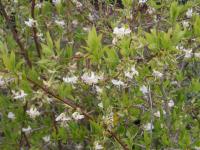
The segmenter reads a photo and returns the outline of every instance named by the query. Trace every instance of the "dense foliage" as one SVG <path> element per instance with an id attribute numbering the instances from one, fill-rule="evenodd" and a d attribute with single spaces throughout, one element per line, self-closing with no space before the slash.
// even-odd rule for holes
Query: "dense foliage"
<path id="1" fill-rule="evenodd" d="M 103 149 L 107 150 L 156 149 L 200 149 L 200 66 L 199 62 L 200 56 L 200 0 L 98 0 L 54 0 L 50 1 L 36 0 L 0 0 L 0 149 L 4 150 L 21 149 L 39 150 L 46 149 L 72 150 Z"/>

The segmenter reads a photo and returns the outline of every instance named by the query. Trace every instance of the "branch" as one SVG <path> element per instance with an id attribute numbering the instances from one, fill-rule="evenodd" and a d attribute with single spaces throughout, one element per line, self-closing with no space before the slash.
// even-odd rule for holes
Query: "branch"
<path id="1" fill-rule="evenodd" d="M 32 63 L 30 59 L 29 58 L 27 50 L 25 50 L 24 46 L 20 40 L 19 35 L 16 28 L 13 27 L 9 17 L 6 12 L 4 8 L 5 8 L 3 5 L 1 0 L 0 1 L 0 11 L 2 15 L 5 19 L 6 23 L 10 29 L 13 35 L 13 37 L 16 42 L 20 48 L 20 50 L 27 64 L 31 69 L 32 67 Z"/>
<path id="2" fill-rule="evenodd" d="M 94 119 L 79 105 L 73 102 L 72 100 L 68 99 L 63 99 L 57 95 L 55 94 L 45 87 L 37 83 L 31 79 L 27 77 L 27 80 L 35 86 L 39 88 L 45 92 L 47 94 L 64 103 L 65 104 L 66 104 L 76 110 L 79 110 L 86 118 L 88 120 L 94 121 Z M 103 124 L 105 125 L 103 126 L 106 132 L 108 132 L 111 136 L 111 137 L 117 141 L 121 146 L 124 150 L 129 150 L 129 148 L 127 148 L 127 145 L 121 141 L 121 140 L 115 133 L 108 129 L 107 125 Z"/>
<path id="3" fill-rule="evenodd" d="M 37 28 L 34 26 L 32 27 L 33 33 L 33 37 L 35 44 L 37 52 L 39 58 L 41 58 L 41 48 L 40 44 L 38 40 L 37 32 Z M 35 0 L 32 0 L 31 7 L 31 16 L 34 20 L 35 18 L 34 12 L 35 8 Z"/>

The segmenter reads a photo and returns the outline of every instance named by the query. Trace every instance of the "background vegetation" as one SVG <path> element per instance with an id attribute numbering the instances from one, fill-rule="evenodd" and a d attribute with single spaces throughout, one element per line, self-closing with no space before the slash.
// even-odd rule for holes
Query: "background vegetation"
<path id="1" fill-rule="evenodd" d="M 200 56 L 200 0 L 98 0 L 54 0 L 50 1 L 36 0 L 0 0 L 0 137 L 0 149 L 4 150 L 21 149 L 37 150 L 42 149 L 76 150 L 85 149 L 125 150 L 138 149 L 200 149 L 200 66 L 199 62 Z"/>

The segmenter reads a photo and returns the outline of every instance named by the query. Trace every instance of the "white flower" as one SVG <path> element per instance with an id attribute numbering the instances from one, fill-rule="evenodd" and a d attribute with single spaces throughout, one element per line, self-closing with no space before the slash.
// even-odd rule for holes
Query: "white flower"
<path id="1" fill-rule="evenodd" d="M 41 8 L 43 3 L 39 2 L 41 3 L 38 3 L 34 6 L 37 8 Z"/>
<path id="2" fill-rule="evenodd" d="M 76 120 L 80 120 L 84 118 L 84 115 L 82 115 L 78 112 L 74 112 L 72 115 L 72 119 L 73 118 Z"/>
<path id="3" fill-rule="evenodd" d="M 60 20 L 59 22 L 59 20 L 55 20 L 55 22 L 57 25 L 62 27 L 62 29 L 65 25 L 65 24 L 64 20 Z"/>
<path id="4" fill-rule="evenodd" d="M 103 89 L 98 86 L 95 86 L 96 92 L 100 94 L 103 92 Z"/>
<path id="5" fill-rule="evenodd" d="M 190 27 L 189 26 L 189 22 L 187 21 L 182 21 L 182 24 L 184 28 Z"/>
<path id="6" fill-rule="evenodd" d="M 170 107 L 173 107 L 174 105 L 174 101 L 172 100 L 171 99 L 168 103 L 169 108 Z"/>
<path id="7" fill-rule="evenodd" d="M 52 2 L 56 5 L 60 4 L 61 2 L 61 0 L 53 0 Z"/>
<path id="8" fill-rule="evenodd" d="M 145 4 L 147 1 L 148 0 L 139 0 L 139 4 Z"/>
<path id="9" fill-rule="evenodd" d="M 94 21 L 95 20 L 95 16 L 90 13 L 89 13 L 88 17 L 90 21 Z"/>
<path id="10" fill-rule="evenodd" d="M 154 117 L 155 116 L 159 118 L 160 118 L 160 111 L 158 111 L 154 113 Z"/>
<path id="11" fill-rule="evenodd" d="M 29 133 L 31 133 L 29 132 L 33 129 L 29 126 L 26 128 L 22 128 L 22 132 Z"/>
<path id="12" fill-rule="evenodd" d="M 185 52 L 185 56 L 183 57 L 187 58 L 191 58 L 193 54 L 191 49 L 189 50 L 182 50 Z"/>
<path id="13" fill-rule="evenodd" d="M 103 103 L 101 101 L 98 105 L 98 107 L 103 108 Z"/>
<path id="14" fill-rule="evenodd" d="M 191 18 L 193 14 L 193 9 L 191 8 L 192 9 L 188 9 L 186 13 L 187 18 Z"/>
<path id="15" fill-rule="evenodd" d="M 46 135 L 48 136 L 44 136 L 42 139 L 45 141 L 43 142 L 47 142 L 46 143 L 50 141 L 50 135 Z"/>
<path id="16" fill-rule="evenodd" d="M 118 40 L 115 36 L 112 41 L 112 44 L 115 45 L 116 45 Z"/>
<path id="17" fill-rule="evenodd" d="M 38 109 L 32 106 L 29 110 L 26 111 L 29 116 L 34 119 L 35 118 L 40 115 L 40 112 L 37 110 Z"/>
<path id="18" fill-rule="evenodd" d="M 151 123 L 146 123 L 148 124 L 144 125 L 144 130 L 149 131 L 153 130 L 154 128 L 153 124 Z"/>
<path id="19" fill-rule="evenodd" d="M 28 27 L 32 27 L 37 24 L 37 21 L 31 18 L 29 18 L 27 22 L 26 20 L 25 23 Z"/>
<path id="20" fill-rule="evenodd" d="M 66 114 L 65 113 L 61 113 L 60 115 L 56 117 L 55 121 L 70 121 L 72 119 L 70 117 L 66 116 Z"/>
<path id="21" fill-rule="evenodd" d="M 73 20 L 72 23 L 75 27 L 76 26 L 78 25 L 78 20 Z"/>
<path id="22" fill-rule="evenodd" d="M 121 86 L 125 86 L 125 83 L 123 81 L 119 80 L 117 80 L 114 79 L 110 81 L 115 85 L 120 87 Z"/>
<path id="23" fill-rule="evenodd" d="M 103 78 L 103 76 L 94 75 L 96 74 L 93 72 L 89 73 L 84 73 L 81 78 L 85 83 L 90 85 L 95 84 L 97 84 L 99 81 L 100 80 L 104 79 Z"/>
<path id="24" fill-rule="evenodd" d="M 96 150 L 100 150 L 104 148 L 102 145 L 100 145 L 98 141 L 95 141 L 94 144 L 94 149 Z"/>
<path id="25" fill-rule="evenodd" d="M 130 70 L 125 71 L 125 76 L 131 79 L 132 79 L 134 75 L 137 76 L 139 75 L 138 71 L 136 70 L 134 66 L 130 68 L 132 69 L 129 71 Z"/>
<path id="26" fill-rule="evenodd" d="M 77 83 L 78 78 L 76 76 L 73 76 L 69 77 L 64 77 L 63 80 L 64 82 L 73 84 Z"/>
<path id="27" fill-rule="evenodd" d="M 148 93 L 148 90 L 146 86 L 144 84 L 141 88 L 140 86 L 140 90 L 144 95 Z"/>
<path id="28" fill-rule="evenodd" d="M 12 91 L 13 95 L 14 95 L 14 99 L 21 99 L 26 97 L 28 95 L 22 90 L 21 90 L 18 92 Z"/>
<path id="29" fill-rule="evenodd" d="M 76 0 L 72 0 L 72 1 L 76 6 L 77 8 L 81 8 L 83 6 L 82 3 Z"/>
<path id="30" fill-rule="evenodd" d="M 9 112 L 8 114 L 8 118 L 12 120 L 14 120 L 16 118 L 14 113 L 13 112 Z"/>
<path id="31" fill-rule="evenodd" d="M 163 74 L 161 72 L 154 70 L 153 71 L 152 75 L 155 77 L 160 78 L 162 78 Z"/>
<path id="32" fill-rule="evenodd" d="M 118 37 L 122 37 L 126 35 L 128 35 L 132 32 L 131 31 L 128 27 L 127 29 L 123 27 L 119 28 L 120 27 L 115 27 L 113 31 L 113 35 L 114 34 Z"/>
<path id="33" fill-rule="evenodd" d="M 133 74 L 134 75 L 138 76 L 139 74 L 137 70 L 136 71 L 135 66 L 131 67 L 131 70 Z"/>
<path id="34" fill-rule="evenodd" d="M 5 81 L 3 77 L 1 75 L 0 78 L 0 86 L 3 86 L 5 83 Z"/>

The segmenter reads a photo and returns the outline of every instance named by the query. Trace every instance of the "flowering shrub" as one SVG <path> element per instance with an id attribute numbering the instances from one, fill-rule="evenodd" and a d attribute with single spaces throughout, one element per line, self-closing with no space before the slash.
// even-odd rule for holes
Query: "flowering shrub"
<path id="1" fill-rule="evenodd" d="M 0 0 L 0 86 L 0 149 L 57 149 L 61 150 L 68 149 L 121 149 L 129 150 L 134 149 L 200 149 L 200 80 L 199 76 L 200 42 L 200 31 L 199 0 L 167 0 L 163 1 L 155 0 L 108 0 L 104 1 L 84 0 L 55 0 L 51 1 L 35 0 L 15 0 L 11 1 Z"/>

